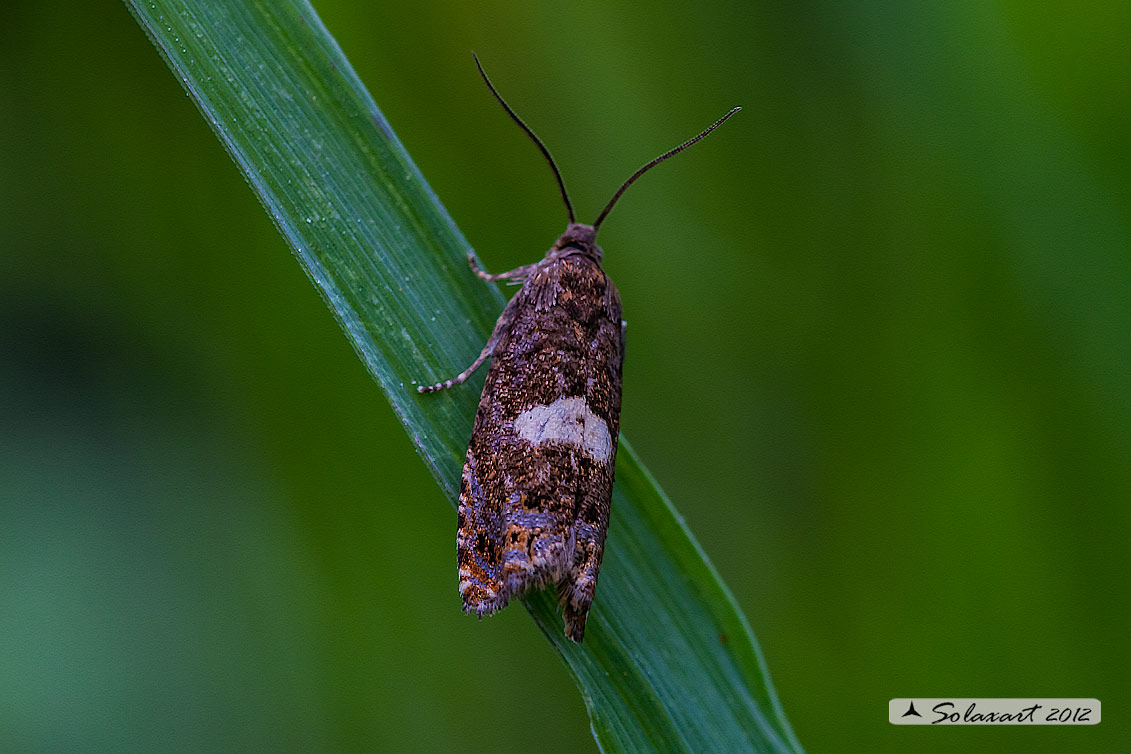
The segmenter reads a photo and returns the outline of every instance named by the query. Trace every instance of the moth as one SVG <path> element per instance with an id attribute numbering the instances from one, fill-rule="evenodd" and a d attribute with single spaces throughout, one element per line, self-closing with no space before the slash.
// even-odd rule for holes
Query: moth
<path id="1" fill-rule="evenodd" d="M 483 280 L 521 283 L 521 288 L 506 305 L 481 353 L 467 369 L 443 383 L 417 387 L 421 394 L 443 390 L 465 382 L 489 357 L 492 361 L 483 388 L 462 473 L 458 511 L 457 561 L 464 612 L 481 617 L 495 613 L 523 593 L 555 585 L 562 609 L 566 637 L 581 643 L 588 613 L 594 599 L 608 525 L 620 416 L 625 329 L 618 290 L 601 266 L 603 251 L 595 242 L 598 228 L 627 188 L 649 169 L 697 142 L 741 109 L 736 107 L 698 135 L 642 166 L 621 186 L 591 226 L 577 222 L 561 175 L 547 148 L 502 98 L 475 57 L 480 76 L 503 109 L 536 145 L 554 173 L 568 216 L 568 226 L 541 261 L 492 275 L 479 268 L 472 253 L 467 256 L 472 269 Z"/>

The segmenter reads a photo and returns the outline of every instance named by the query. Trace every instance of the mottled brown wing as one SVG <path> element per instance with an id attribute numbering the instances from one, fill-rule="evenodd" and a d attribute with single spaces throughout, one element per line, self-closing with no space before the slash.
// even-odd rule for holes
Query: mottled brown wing
<path id="1" fill-rule="evenodd" d="M 585 255 L 573 255 L 539 264 L 510 305 L 495 344 L 462 475 L 457 542 L 460 590 L 466 612 L 482 616 L 503 608 L 510 599 L 530 590 L 556 583 L 563 608 L 567 636 L 580 642 L 595 591 L 607 528 L 619 426 L 623 348 L 620 299 L 615 287 L 596 261 Z"/>

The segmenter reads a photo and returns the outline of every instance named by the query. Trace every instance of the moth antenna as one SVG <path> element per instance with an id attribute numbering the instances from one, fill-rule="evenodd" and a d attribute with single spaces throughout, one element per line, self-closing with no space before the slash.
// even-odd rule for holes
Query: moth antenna
<path id="1" fill-rule="evenodd" d="M 512 109 L 505 101 L 493 85 L 484 70 L 476 54 L 472 52 L 473 58 L 480 74 L 493 96 L 504 109 L 511 118 L 525 133 L 531 139 L 541 152 L 552 170 L 559 187 L 562 199 L 567 210 L 569 223 L 575 223 L 574 212 L 562 177 L 548 149 L 536 135 Z"/>
<path id="2" fill-rule="evenodd" d="M 701 140 L 722 124 L 741 109 L 741 107 L 734 107 L 725 115 L 700 133 L 676 147 L 652 160 L 641 167 L 627 180 L 620 187 L 602 211 L 593 225 L 593 229 L 597 229 L 610 212 L 616 203 L 629 187 L 633 183 L 646 172 L 657 165 Z"/>

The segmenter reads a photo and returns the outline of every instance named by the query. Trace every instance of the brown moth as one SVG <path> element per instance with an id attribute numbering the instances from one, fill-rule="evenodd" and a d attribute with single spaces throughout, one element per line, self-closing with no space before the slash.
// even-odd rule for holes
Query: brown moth
<path id="1" fill-rule="evenodd" d="M 492 361 L 482 393 L 462 474 L 458 516 L 457 559 L 464 612 L 482 617 L 494 613 L 525 592 L 556 584 L 567 637 L 580 643 L 595 592 L 606 536 L 618 438 L 625 337 L 619 293 L 601 266 L 603 251 L 594 241 L 600 225 L 625 190 L 646 171 L 703 138 L 741 108 L 735 108 L 698 135 L 641 167 L 622 185 L 591 226 L 577 223 L 561 175 L 545 146 L 497 93 L 476 57 L 480 75 L 498 102 L 541 151 L 555 175 L 568 215 L 567 229 L 539 262 L 494 275 L 480 270 L 469 253 L 471 268 L 484 280 L 522 282 L 522 287 L 506 305 L 480 355 L 465 371 L 445 382 L 417 388 L 423 394 L 462 384 L 490 357 Z"/>

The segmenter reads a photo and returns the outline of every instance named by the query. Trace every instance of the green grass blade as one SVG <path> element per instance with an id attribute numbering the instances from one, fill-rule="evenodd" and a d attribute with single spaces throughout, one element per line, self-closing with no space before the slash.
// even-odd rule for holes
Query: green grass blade
<path id="1" fill-rule="evenodd" d="M 468 246 L 404 150 L 336 44 L 308 3 L 287 0 L 269 3 L 235 0 L 126 2 L 241 169 L 386 395 L 449 498 L 455 500 L 462 461 L 478 397 L 475 386 L 420 397 L 413 386 L 446 378 L 472 361 L 484 342 L 504 300 L 498 290 L 474 278 L 464 260 Z M 590 712 L 594 733 L 604 751 L 801 751 L 777 701 L 754 638 L 733 599 L 657 485 L 622 438 L 611 527 L 598 597 L 582 647 L 564 639 L 556 606 L 547 592 L 526 600 L 527 607 L 576 678 Z"/>

